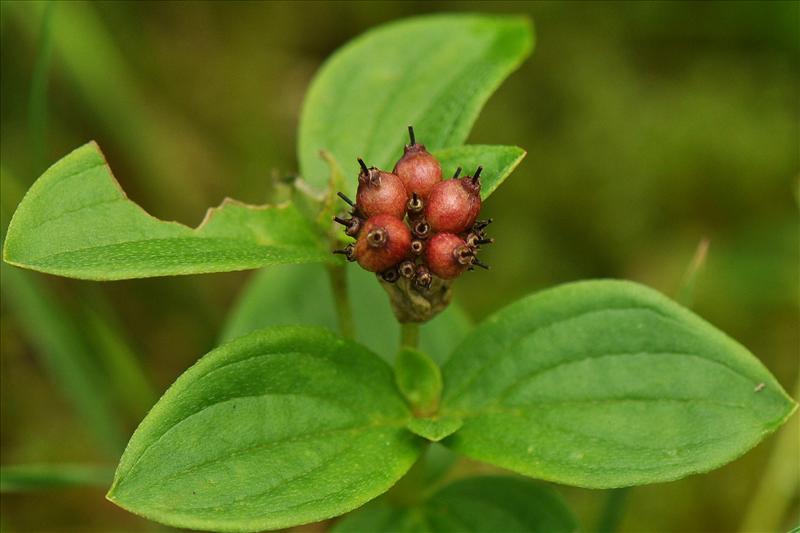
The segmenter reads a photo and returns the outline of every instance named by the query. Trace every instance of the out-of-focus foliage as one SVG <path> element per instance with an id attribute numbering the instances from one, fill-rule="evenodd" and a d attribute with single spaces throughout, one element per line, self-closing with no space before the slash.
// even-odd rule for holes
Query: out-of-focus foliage
<path id="1" fill-rule="evenodd" d="M 505 533 L 567 533 L 577 531 L 578 526 L 571 512 L 560 497 L 541 483 L 533 480 L 498 476 L 477 476 L 464 480 L 458 481 L 444 488 L 413 510 L 393 508 L 380 501 L 372 503 L 337 523 L 333 533 L 355 533 L 374 532 L 415 533 L 431 531 L 458 531 L 465 532 L 501 531 Z"/>
<path id="2" fill-rule="evenodd" d="M 326 183 L 327 167 L 318 154 L 322 147 L 345 169 L 354 169 L 353 154 L 357 152 L 372 164 L 387 169 L 406 142 L 391 133 L 411 124 L 424 136 L 425 146 L 431 151 L 462 146 L 485 102 L 502 82 L 531 53 L 534 38 L 530 22 L 523 17 L 490 17 L 459 14 L 434 17 L 429 16 L 382 26 L 360 36 L 336 51 L 314 79 L 305 98 L 299 127 L 298 154 L 301 172 L 309 183 L 319 188 Z M 357 187 L 350 181 L 345 184 L 345 192 L 353 193 Z"/>
<path id="3" fill-rule="evenodd" d="M 707 263 L 695 282 L 693 310 L 755 352 L 789 391 L 798 374 L 798 223 L 800 35 L 796 2 L 614 3 L 593 2 L 505 3 L 444 2 L 262 3 L 56 3 L 49 20 L 51 51 L 45 118 L 29 106 L 41 38 L 43 3 L 0 2 L 2 205 L 10 210 L 44 167 L 92 138 L 100 143 L 131 198 L 157 217 L 197 226 L 207 206 L 230 196 L 255 204 L 272 199 L 272 185 L 297 172 L 296 145 L 300 105 L 314 71 L 341 44 L 378 23 L 430 11 L 479 11 L 532 14 L 537 24 L 537 52 L 489 101 L 467 142 L 521 146 L 529 153 L 515 173 L 484 205 L 498 242 L 486 255 L 494 270 L 462 277 L 455 298 L 476 320 L 529 292 L 560 282 L 593 277 L 627 277 L 674 295 L 700 238 L 710 239 Z M 95 284 L 32 274 L 60 306 L 79 318 L 99 305 L 86 292 L 97 292 L 118 317 L 142 365 L 159 393 L 203 353 L 214 347 L 227 311 L 250 274 L 237 273 Z M 47 372 L 24 317 L 10 305 L 3 268 L 1 424 L 2 464 L 106 462 L 104 448 Z M 621 531 L 734 531 L 742 524 L 776 441 L 772 437 L 748 455 L 712 473 L 630 491 Z M 101 489 L 73 489 L 55 492 L 1 495 L 3 530 L 146 530 L 148 524 L 103 501 Z M 760 506 L 749 519 L 765 530 L 786 530 L 798 521 L 797 483 L 780 493 L 781 505 Z M 586 526 L 591 527 L 607 497 L 604 492 L 558 488 Z M 796 442 L 782 468 L 799 472 Z M 131 432 L 139 418 L 126 410 L 125 431 Z M 21 180 L 22 192 L 6 182 L 5 171 Z M 487 468 L 459 462 L 458 473 Z"/>

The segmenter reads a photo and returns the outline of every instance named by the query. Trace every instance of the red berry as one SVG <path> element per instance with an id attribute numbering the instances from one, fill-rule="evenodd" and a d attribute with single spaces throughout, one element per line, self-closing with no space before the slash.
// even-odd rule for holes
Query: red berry
<path id="1" fill-rule="evenodd" d="M 437 159 L 428 152 L 424 145 L 415 143 L 413 128 L 409 125 L 409 134 L 411 143 L 405 147 L 404 154 L 397 162 L 393 171 L 402 181 L 409 195 L 416 193 L 423 201 L 427 198 L 433 187 L 441 181 L 442 175 L 441 166 Z"/>
<path id="2" fill-rule="evenodd" d="M 427 263 L 432 273 L 443 279 L 454 279 L 472 265 L 474 257 L 474 250 L 460 237 L 451 233 L 440 233 L 431 238 L 426 249 Z"/>
<path id="3" fill-rule="evenodd" d="M 450 233 L 461 233 L 473 226 L 481 207 L 480 188 L 479 176 L 482 169 L 480 166 L 474 176 L 448 180 L 439 183 L 431 192 L 425 207 L 425 217 L 428 223 L 435 232 Z"/>
<path id="4" fill-rule="evenodd" d="M 376 215 L 383 214 L 391 215 L 402 219 L 405 213 L 408 196 L 401 180 L 394 174 L 382 171 L 374 167 L 368 169 L 362 159 L 358 159 L 362 169 L 359 175 L 359 184 L 356 199 L 356 205 L 359 212 L 368 218 Z"/>
<path id="5" fill-rule="evenodd" d="M 409 255 L 411 242 L 411 232 L 400 218 L 385 213 L 368 218 L 362 227 L 355 245 L 354 256 L 363 269 L 373 272 L 382 272 L 396 265 Z"/>

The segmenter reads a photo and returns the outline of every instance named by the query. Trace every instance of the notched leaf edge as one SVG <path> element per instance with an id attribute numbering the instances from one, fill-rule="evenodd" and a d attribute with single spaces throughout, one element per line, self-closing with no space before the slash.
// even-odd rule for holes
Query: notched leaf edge
<path id="1" fill-rule="evenodd" d="M 230 207 L 236 207 L 254 212 L 278 211 L 287 210 L 294 206 L 290 200 L 276 204 L 251 204 L 226 196 L 218 205 L 207 208 L 202 219 L 198 225 L 193 227 L 177 221 L 161 219 L 149 213 L 140 205 L 129 197 L 112 170 L 105 155 L 97 142 L 93 140 L 73 150 L 58 160 L 45 170 L 30 187 L 21 200 L 12 216 L 8 226 L 2 249 L 2 260 L 13 266 L 46 273 L 53 273 L 48 270 L 24 260 L 15 259 L 10 251 L 16 241 L 18 231 L 25 231 L 16 229 L 19 219 L 19 213 L 25 210 L 27 201 L 34 201 L 30 198 L 38 194 L 40 189 L 48 185 L 41 180 L 51 173 L 57 171 L 59 166 L 64 164 L 69 158 L 81 156 L 80 151 L 88 151 L 91 156 L 100 158 L 95 166 L 103 166 L 110 181 L 120 196 L 113 201 L 126 202 L 137 210 L 139 214 L 154 222 L 174 227 L 184 231 L 190 231 L 196 238 L 204 238 L 203 231 L 215 220 Z M 320 253 L 320 259 L 328 263 L 335 263 L 335 259 L 326 254 L 320 242 L 316 247 Z M 95 167 L 87 167 L 78 172 L 84 172 Z M 257 243 L 263 245 L 267 244 L 256 240 Z"/>

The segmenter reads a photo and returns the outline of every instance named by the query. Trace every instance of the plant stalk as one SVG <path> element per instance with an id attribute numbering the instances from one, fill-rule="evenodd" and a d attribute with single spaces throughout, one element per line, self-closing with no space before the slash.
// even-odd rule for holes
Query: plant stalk
<path id="1" fill-rule="evenodd" d="M 419 343 L 419 326 L 415 323 L 401 323 L 401 347 L 417 348 Z"/>
<path id="2" fill-rule="evenodd" d="M 336 309 L 340 332 L 344 337 L 351 338 L 355 338 L 355 328 L 351 304 L 349 297 L 346 265 L 337 265 L 335 266 L 328 266 L 327 269 Z"/>
<path id="3" fill-rule="evenodd" d="M 624 487 L 607 491 L 608 495 L 606 503 L 599 520 L 596 529 L 597 533 L 615 533 L 618 529 L 622 521 L 628 495 L 631 487 Z"/>

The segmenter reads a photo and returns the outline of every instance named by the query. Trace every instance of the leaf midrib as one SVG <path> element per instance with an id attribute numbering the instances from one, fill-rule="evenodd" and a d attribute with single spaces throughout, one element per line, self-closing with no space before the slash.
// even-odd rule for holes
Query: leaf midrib
<path id="1" fill-rule="evenodd" d="M 263 394 L 238 396 L 209 404 L 181 418 L 166 428 L 151 442 L 144 447 L 129 468 L 125 469 L 125 476 L 129 475 L 136 467 L 149 450 L 159 442 L 165 436 L 185 421 L 217 405 L 228 401 L 269 396 L 284 396 L 303 397 L 319 399 L 337 406 L 346 411 L 354 412 L 352 407 L 342 404 L 331 398 L 319 395 L 288 393 L 271 392 Z M 201 373 L 197 376 L 192 376 L 193 382 L 180 390 L 176 390 L 173 394 L 185 394 L 208 377 L 223 370 L 227 370 L 234 366 L 250 362 L 256 359 L 267 357 L 280 356 L 305 355 L 325 361 L 331 361 L 326 355 L 309 352 L 296 351 L 298 352 L 279 352 L 257 353 L 253 355 L 231 361 L 227 361 L 222 364 L 213 367 Z M 410 413 L 402 419 L 398 419 L 398 424 L 403 427 L 407 424 Z M 188 375 L 184 374 L 183 380 L 188 379 Z M 200 369 L 196 367 L 198 374 Z"/>
<path id="2" fill-rule="evenodd" d="M 193 464 L 164 478 L 160 478 L 159 482 L 169 481 L 191 473 L 204 467 L 215 463 L 228 461 L 237 457 L 244 456 L 254 451 L 293 442 L 312 440 L 339 433 L 358 433 L 373 429 L 401 429 L 404 425 L 404 421 L 394 421 L 390 419 L 378 419 L 367 424 L 311 431 L 306 433 L 267 441 L 246 448 L 238 449 L 234 452 Z M 310 397 L 307 395 L 279 394 L 263 395 L 238 397 L 224 402 L 219 402 L 215 405 L 251 398 L 260 398 L 266 396 L 295 396 Z M 126 477 L 132 479 L 135 466 L 128 473 Z M 340 455 L 353 447 L 351 445 L 335 455 Z M 299 478 L 292 478 L 281 483 L 289 483 L 295 481 Z M 185 509 L 201 509 L 204 507 L 185 507 Z M 180 423 L 175 425 L 170 431 L 178 427 Z M 242 499 L 248 498 L 255 495 L 248 495 Z M 180 422 L 182 422 L 192 417 L 188 417 Z M 320 465 L 315 470 L 325 465 Z M 124 485 L 124 480 L 119 485 Z"/>
<path id="3" fill-rule="evenodd" d="M 544 323 L 536 324 L 529 328 L 525 329 L 508 342 L 500 342 L 498 347 L 502 352 L 502 356 L 494 358 L 485 356 L 486 362 L 474 371 L 473 375 L 452 394 L 445 393 L 444 403 L 450 403 L 462 396 L 475 381 L 485 374 L 487 370 L 515 354 L 513 347 L 518 345 L 534 334 L 561 324 L 593 314 L 611 311 L 648 311 L 677 324 L 682 324 L 673 318 L 647 306 L 624 306 L 622 307 L 604 307 L 600 309 L 592 309 L 575 314 L 563 317 Z M 487 320 L 487 324 L 494 324 L 500 317 L 496 315 Z M 447 370 L 452 364 L 453 358 L 451 358 L 444 370 L 445 376 Z M 467 345 L 471 340 L 470 335 L 461 345 Z M 506 314 L 509 310 L 502 310 L 499 314 Z"/>
<path id="4" fill-rule="evenodd" d="M 309 255 L 313 255 L 310 251 L 322 253 L 314 247 L 297 244 L 263 244 L 256 241 L 229 237 L 208 236 L 202 235 L 195 236 L 189 236 L 158 238 L 128 240 L 97 246 L 88 246 L 60 252 L 55 254 L 47 254 L 28 259 L 25 265 L 43 261 L 52 261 L 58 258 L 91 250 L 93 251 L 133 244 L 164 242 L 180 242 L 184 241 L 195 242 L 203 241 L 226 242 L 236 243 L 238 245 L 252 245 L 258 248 L 286 250 L 306 250 Z M 223 263 L 226 261 L 209 261 L 202 264 L 218 264 Z M 9 261 L 10 264 L 18 265 L 18 262 Z M 91 268 L 78 265 L 74 265 L 79 268 Z"/>
<path id="5" fill-rule="evenodd" d="M 518 378 L 498 394 L 493 405 L 498 405 L 505 399 L 514 392 L 516 388 L 524 386 L 527 382 L 538 376 L 565 366 L 579 364 L 591 360 L 599 360 L 608 358 L 632 356 L 659 357 L 668 357 L 672 356 L 693 358 L 725 368 L 750 383 L 756 384 L 757 382 L 734 368 L 717 360 L 686 352 L 656 352 L 639 351 L 635 352 L 602 353 L 573 359 L 563 360 L 549 366 L 538 368 Z M 745 408 L 745 406 L 735 406 Z"/>
<path id="6" fill-rule="evenodd" d="M 642 452 L 661 452 L 672 447 L 654 447 L 621 443 L 602 436 L 584 434 L 572 428 L 562 426 L 549 422 L 538 420 L 538 424 L 545 428 L 576 437 L 584 440 L 589 438 L 604 443 L 607 447 L 621 451 L 630 450 Z M 736 435 L 741 435 L 744 431 L 738 430 L 719 436 L 681 444 L 682 448 L 692 448 L 704 446 L 713 443 L 725 441 Z M 520 417 L 527 416 L 531 413 L 520 409 L 496 409 L 485 414 L 497 413 Z M 619 466 L 603 466 L 583 464 L 580 467 L 596 471 L 609 472 L 618 472 Z M 634 466 L 626 464 L 624 469 L 646 472 L 663 468 L 663 462 L 648 467 Z M 575 468 L 576 464 L 549 456 L 543 459 L 547 463 L 553 463 L 564 467 Z M 688 464 L 685 460 L 679 462 L 673 458 L 673 464 L 682 465 Z M 679 457 L 685 459 L 693 457 L 689 454 Z"/>

